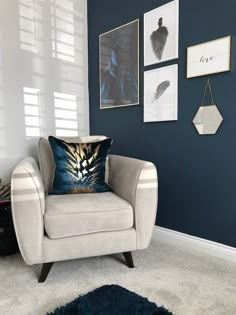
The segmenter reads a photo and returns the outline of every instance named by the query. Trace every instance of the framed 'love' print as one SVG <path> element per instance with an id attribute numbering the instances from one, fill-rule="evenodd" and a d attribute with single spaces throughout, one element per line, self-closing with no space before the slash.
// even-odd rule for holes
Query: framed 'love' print
<path id="1" fill-rule="evenodd" d="M 201 76 L 208 75 L 221 72 L 230 71 L 230 55 L 231 39 L 231 35 L 226 37 L 193 46 L 187 48 L 187 78 L 191 78 Z"/>

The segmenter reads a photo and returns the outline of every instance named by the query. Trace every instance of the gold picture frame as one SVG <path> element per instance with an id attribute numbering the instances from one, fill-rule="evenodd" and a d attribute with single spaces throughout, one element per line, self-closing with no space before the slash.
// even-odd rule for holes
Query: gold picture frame
<path id="1" fill-rule="evenodd" d="M 139 19 L 137 19 L 104 33 L 100 35 L 99 36 L 99 79 L 100 101 L 100 108 L 101 110 L 106 109 L 124 107 L 138 105 L 140 104 L 140 64 L 139 43 L 139 30 L 140 26 L 139 23 Z M 109 104 L 104 104 L 102 94 L 102 90 L 103 78 L 102 78 L 104 71 L 104 65 L 101 63 L 107 62 L 108 65 L 111 61 L 107 59 L 112 57 L 111 56 L 107 56 L 104 52 L 104 48 L 102 46 L 102 42 L 103 40 L 106 45 L 106 37 L 107 37 L 113 33 L 123 29 L 124 31 L 124 28 L 129 28 L 133 23 L 135 29 L 136 26 L 136 36 L 137 36 L 134 42 L 136 45 L 136 47 L 132 47 L 132 49 L 136 50 L 136 60 L 137 58 L 136 65 L 136 78 L 135 87 L 137 90 L 136 92 L 137 96 L 137 100 L 133 102 L 129 103 L 127 100 L 127 104 L 123 103 L 124 104 L 116 104 L 112 105 L 108 103 Z"/>
<path id="2" fill-rule="evenodd" d="M 218 73 L 230 71 L 231 40 L 231 36 L 227 36 L 221 38 L 196 45 L 188 47 L 187 50 L 187 71 L 186 76 L 188 79 L 191 78 L 213 74 Z"/>

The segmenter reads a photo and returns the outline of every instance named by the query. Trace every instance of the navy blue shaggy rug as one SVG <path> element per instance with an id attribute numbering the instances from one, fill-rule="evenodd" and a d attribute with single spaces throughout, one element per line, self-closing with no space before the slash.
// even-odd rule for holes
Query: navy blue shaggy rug
<path id="1" fill-rule="evenodd" d="M 79 296 L 78 298 L 64 306 L 58 308 L 53 312 L 46 315 L 174 315 L 167 310 L 163 306 L 159 307 L 154 303 L 148 301 L 148 299 L 138 295 L 124 288 L 117 285 L 105 285 L 93 291 L 86 294 L 87 295 Z"/>

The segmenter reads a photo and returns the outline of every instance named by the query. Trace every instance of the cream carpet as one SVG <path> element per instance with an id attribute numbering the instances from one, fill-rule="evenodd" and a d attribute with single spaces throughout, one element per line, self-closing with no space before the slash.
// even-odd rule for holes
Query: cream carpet
<path id="1" fill-rule="evenodd" d="M 44 315 L 58 306 L 68 302 L 80 295 L 106 284 L 118 284 L 146 297 L 158 304 L 162 304 L 176 315 L 236 315 L 236 266 L 223 260 L 200 254 L 197 252 L 180 249 L 159 242 L 155 233 L 149 249 L 134 253 L 135 269 L 126 268 L 122 255 L 116 255 L 69 261 L 56 263 L 53 267 L 45 284 L 38 284 L 37 279 L 41 266 L 26 266 L 19 254 L 8 258 L 0 258 L 0 315 Z"/>

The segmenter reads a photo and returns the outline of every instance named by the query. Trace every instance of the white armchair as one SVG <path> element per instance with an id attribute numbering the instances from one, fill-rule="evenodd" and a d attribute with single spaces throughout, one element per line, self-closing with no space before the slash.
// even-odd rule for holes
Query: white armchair
<path id="1" fill-rule="evenodd" d="M 41 137 L 39 144 L 39 159 L 40 169 L 33 158 L 26 158 L 16 166 L 12 176 L 11 189 L 12 212 L 14 224 L 20 251 L 26 263 L 30 265 L 40 263 L 44 264 L 38 282 L 44 282 L 54 262 L 64 260 L 118 253 L 123 253 L 129 267 L 134 267 L 131 252 L 135 250 L 147 248 L 151 238 L 157 210 L 157 175 L 156 168 L 152 163 L 126 157 L 110 155 L 108 160 L 107 171 L 108 181 L 112 188 L 113 192 L 63 195 L 46 195 L 52 184 L 54 168 L 54 162 L 52 152 L 47 140 Z M 102 139 L 102 135 L 95 137 L 63 138 L 67 141 L 80 142 L 89 142 Z"/>

